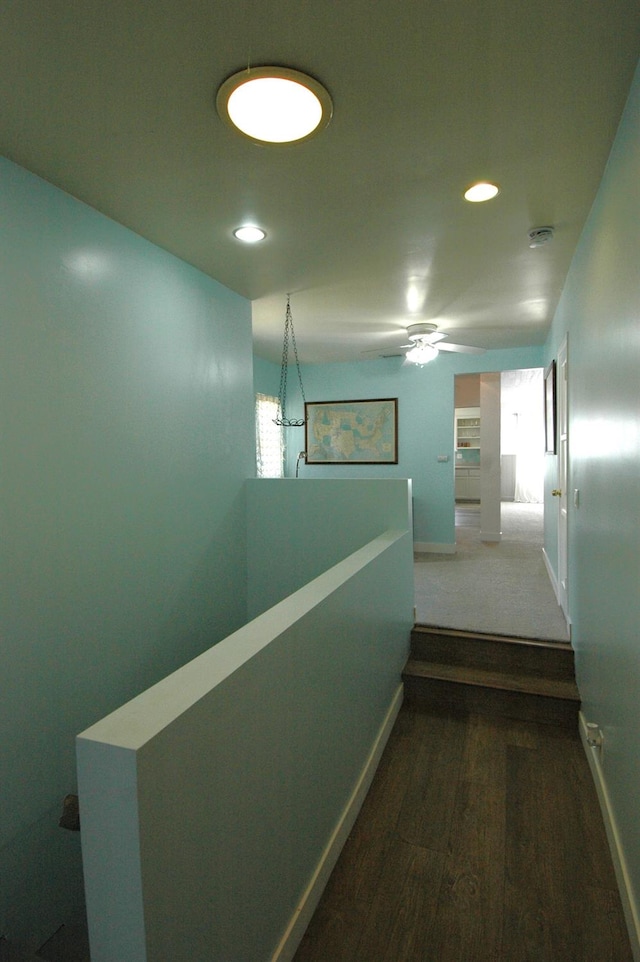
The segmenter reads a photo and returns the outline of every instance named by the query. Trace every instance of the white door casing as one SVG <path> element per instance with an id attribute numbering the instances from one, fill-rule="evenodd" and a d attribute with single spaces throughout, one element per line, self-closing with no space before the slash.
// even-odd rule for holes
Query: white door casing
<path id="1" fill-rule="evenodd" d="M 558 505 L 558 600 L 568 623 L 569 622 L 568 599 L 568 483 L 569 433 L 568 410 L 568 362 L 567 339 L 566 336 L 558 350 L 557 365 L 557 420 L 558 466 L 557 483 L 559 492 Z"/>

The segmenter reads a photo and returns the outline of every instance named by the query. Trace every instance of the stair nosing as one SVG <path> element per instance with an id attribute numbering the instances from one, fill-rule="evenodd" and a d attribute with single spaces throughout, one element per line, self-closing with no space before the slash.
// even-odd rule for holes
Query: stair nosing
<path id="1" fill-rule="evenodd" d="M 520 636 L 513 636 L 458 629 L 442 626 L 425 625 L 415 623 L 411 631 L 422 635 L 441 634 L 459 638 L 499 643 L 556 649 L 562 651 L 573 650 L 572 646 L 570 641 L 555 640 Z"/>
<path id="2" fill-rule="evenodd" d="M 420 659 L 409 659 L 402 674 L 407 677 L 422 678 L 493 689 L 580 702 L 581 698 L 576 683 L 567 679 L 548 679 L 522 673 L 501 673 L 479 668 L 469 668 L 462 666 L 452 666 Z"/>

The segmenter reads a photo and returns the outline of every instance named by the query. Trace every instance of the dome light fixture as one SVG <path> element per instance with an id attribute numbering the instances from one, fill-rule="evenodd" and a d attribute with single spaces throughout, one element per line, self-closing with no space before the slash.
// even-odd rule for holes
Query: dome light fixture
<path id="1" fill-rule="evenodd" d="M 266 238 L 266 233 L 262 228 L 252 225 L 244 225 L 237 228 L 232 232 L 236 238 L 244 243 L 251 244 L 258 243 Z"/>
<path id="2" fill-rule="evenodd" d="M 479 182 L 470 186 L 464 193 L 464 197 L 468 202 L 478 203 L 487 201 L 494 198 L 499 192 L 499 187 L 493 183 L 485 182 Z"/>
<path id="3" fill-rule="evenodd" d="M 279 66 L 264 66 L 245 69 L 227 78 L 219 88 L 216 98 L 217 110 L 223 121 L 257 144 L 277 145 L 299 143 L 312 137 L 327 126 L 332 117 L 333 107 L 329 93 L 317 80 L 297 70 Z"/>

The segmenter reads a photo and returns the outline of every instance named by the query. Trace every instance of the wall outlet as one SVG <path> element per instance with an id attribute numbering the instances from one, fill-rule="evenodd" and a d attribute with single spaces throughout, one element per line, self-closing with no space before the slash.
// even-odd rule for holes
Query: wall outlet
<path id="1" fill-rule="evenodd" d="M 604 734 L 596 723 L 586 722 L 587 742 L 590 747 L 596 749 L 601 758 L 603 754 L 604 744 Z"/>

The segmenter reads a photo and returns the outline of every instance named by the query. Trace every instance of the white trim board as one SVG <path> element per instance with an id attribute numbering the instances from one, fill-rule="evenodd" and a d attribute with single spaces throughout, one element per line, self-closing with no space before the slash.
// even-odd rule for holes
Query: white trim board
<path id="1" fill-rule="evenodd" d="M 456 544 L 444 543 L 418 542 L 414 542 L 414 553 L 428 553 L 451 554 L 456 554 Z"/>
<path id="2" fill-rule="evenodd" d="M 579 732 L 597 792 L 615 872 L 628 931 L 634 962 L 640 962 L 640 915 L 619 834 L 614 812 L 611 805 L 605 777 L 598 754 L 598 748 L 588 745 L 585 715 L 580 711 L 579 718 Z"/>
<path id="3" fill-rule="evenodd" d="M 545 566 L 556 600 L 567 625 L 567 630 L 569 634 L 569 638 L 571 638 L 571 622 L 562 608 L 560 604 L 560 598 L 558 581 L 545 548 L 542 548 L 542 553 Z"/>
<path id="4" fill-rule="evenodd" d="M 403 701 L 403 685 L 401 684 L 395 693 L 367 760 L 344 810 L 330 838 L 308 886 L 302 897 L 270 962 L 291 962 L 316 909 L 320 899 L 366 796 Z"/>
<path id="5" fill-rule="evenodd" d="M 481 541 L 494 542 L 499 543 L 502 539 L 502 531 L 483 531 L 481 528 L 479 537 Z"/>
<path id="6" fill-rule="evenodd" d="M 549 557 L 545 548 L 543 546 L 542 550 L 543 558 L 545 565 L 556 599 L 559 604 L 559 595 L 557 578 L 550 561 Z"/>

